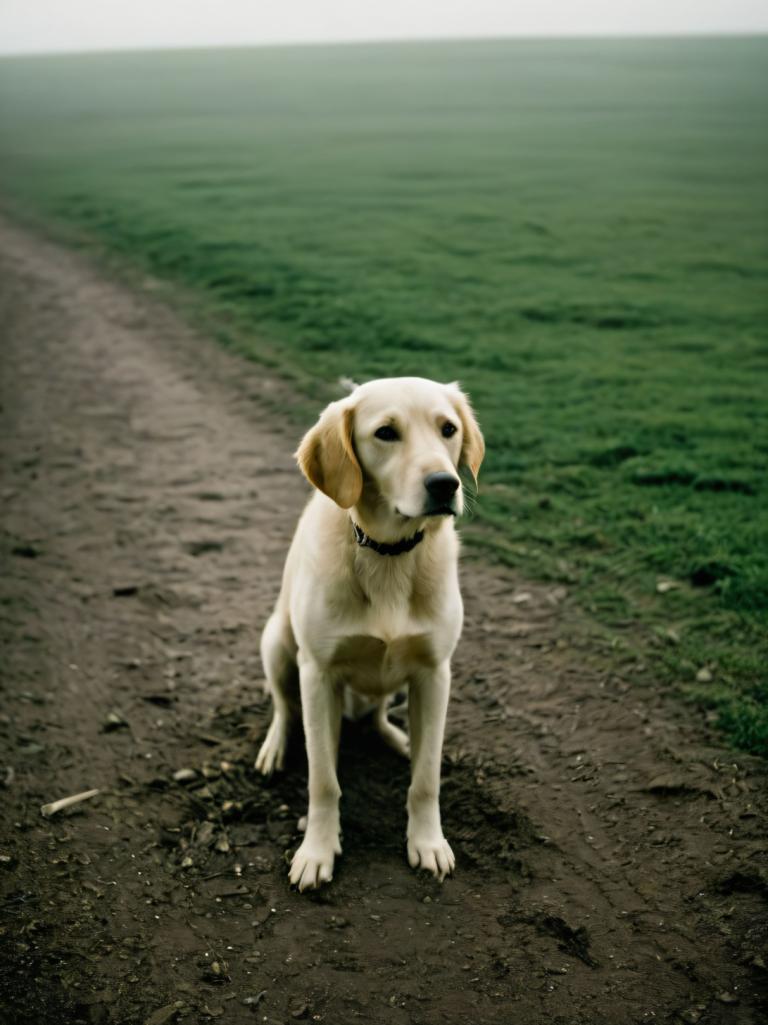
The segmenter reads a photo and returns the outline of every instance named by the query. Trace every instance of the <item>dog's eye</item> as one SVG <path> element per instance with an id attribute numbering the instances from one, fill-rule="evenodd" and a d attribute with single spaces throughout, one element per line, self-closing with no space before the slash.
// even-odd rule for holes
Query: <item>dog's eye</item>
<path id="1" fill-rule="evenodd" d="M 443 424 L 442 429 L 442 434 L 445 438 L 449 438 L 453 436 L 457 431 L 457 427 L 451 422 L 448 421 Z"/>
<path id="2" fill-rule="evenodd" d="M 377 429 L 375 433 L 375 437 L 382 441 L 391 442 L 399 441 L 399 436 L 396 430 L 391 425 L 386 425 Z"/>

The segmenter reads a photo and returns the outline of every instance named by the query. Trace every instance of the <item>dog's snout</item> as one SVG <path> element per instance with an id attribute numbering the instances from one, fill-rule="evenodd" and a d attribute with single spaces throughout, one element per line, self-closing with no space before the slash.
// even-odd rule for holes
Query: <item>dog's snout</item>
<path id="1" fill-rule="evenodd" d="M 453 474 L 443 471 L 428 474 L 424 481 L 424 485 L 431 498 L 441 504 L 449 502 L 457 491 L 459 485 L 459 481 Z"/>

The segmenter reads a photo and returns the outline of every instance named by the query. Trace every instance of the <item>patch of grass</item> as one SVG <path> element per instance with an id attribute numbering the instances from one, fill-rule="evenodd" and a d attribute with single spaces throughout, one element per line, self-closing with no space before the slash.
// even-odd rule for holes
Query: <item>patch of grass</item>
<path id="1" fill-rule="evenodd" d="M 4 187 L 14 203 L 79 232 L 147 273 L 187 289 L 222 343 L 292 377 L 304 394 L 293 414 L 308 418 L 333 391 L 336 378 L 410 374 L 461 380 L 471 393 L 489 442 L 479 519 L 468 532 L 470 544 L 532 576 L 567 582 L 577 600 L 603 622 L 643 624 L 656 669 L 715 711 L 735 744 L 766 753 L 768 573 L 766 285 L 768 281 L 768 97 L 763 86 L 768 40 L 722 40 L 489 42 L 293 48 L 0 60 L 0 150 Z M 670 629 L 680 640 L 657 651 L 653 631 Z M 696 670 L 710 666 L 714 683 L 695 686 Z M 660 593 L 658 579 L 671 578 L 682 586 Z"/>

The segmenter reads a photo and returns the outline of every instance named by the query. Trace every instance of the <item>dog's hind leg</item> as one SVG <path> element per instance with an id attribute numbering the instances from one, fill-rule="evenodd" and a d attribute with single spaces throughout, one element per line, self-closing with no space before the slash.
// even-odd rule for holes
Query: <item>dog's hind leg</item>
<path id="1" fill-rule="evenodd" d="M 410 758 L 410 745 L 408 735 L 401 729 L 389 720 L 387 712 L 390 702 L 390 698 L 385 698 L 378 704 L 375 714 L 375 726 L 384 741 L 398 753 L 406 758 Z"/>
<path id="2" fill-rule="evenodd" d="M 280 612 L 275 612 L 266 624 L 261 641 L 261 656 L 266 678 L 266 687 L 273 699 L 273 718 L 255 763 L 255 768 L 264 775 L 271 775 L 274 771 L 283 769 L 289 735 L 299 698 L 298 683 L 298 670 L 295 659 L 295 647 L 290 626 Z"/>

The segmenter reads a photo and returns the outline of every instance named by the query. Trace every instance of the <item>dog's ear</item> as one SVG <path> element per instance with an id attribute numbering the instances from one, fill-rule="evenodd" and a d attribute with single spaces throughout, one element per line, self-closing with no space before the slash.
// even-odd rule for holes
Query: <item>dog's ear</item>
<path id="1" fill-rule="evenodd" d="M 460 387 L 458 382 L 453 382 L 449 387 L 451 391 L 451 397 L 462 425 L 462 447 L 460 457 L 460 465 L 468 466 L 476 485 L 479 471 L 485 452 L 485 446 L 484 439 L 468 399 Z"/>
<path id="2" fill-rule="evenodd" d="M 323 492 L 341 507 L 345 509 L 356 505 L 360 498 L 363 486 L 363 475 L 353 445 L 352 439 L 354 408 L 347 400 L 340 400 L 329 405 L 321 415 L 317 424 L 306 433 L 295 455 L 300 468 L 310 483 Z"/>

